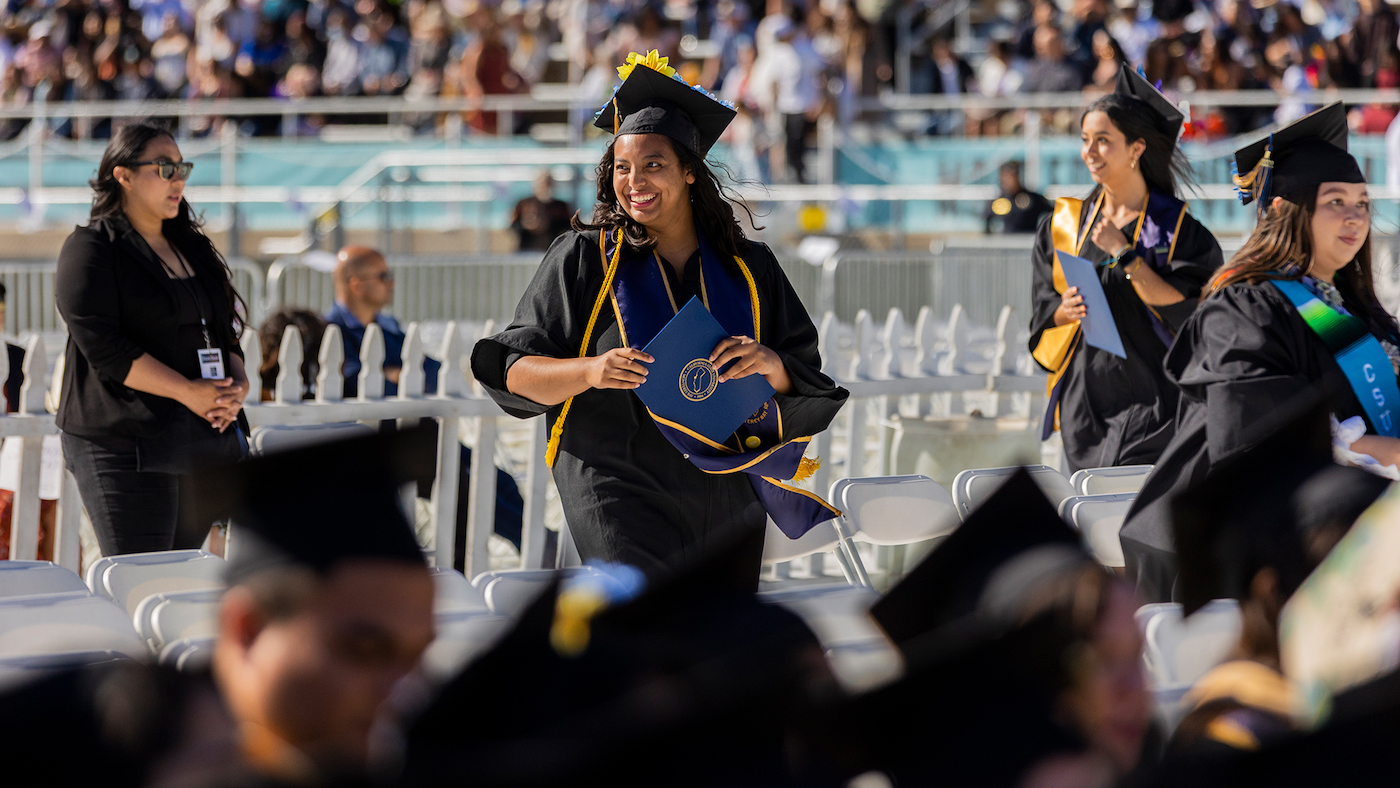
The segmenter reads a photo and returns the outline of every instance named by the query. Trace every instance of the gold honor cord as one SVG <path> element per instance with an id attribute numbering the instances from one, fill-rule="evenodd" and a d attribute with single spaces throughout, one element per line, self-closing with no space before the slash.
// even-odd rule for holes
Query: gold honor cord
<path id="1" fill-rule="evenodd" d="M 605 271 L 605 277 L 598 296 L 592 309 L 579 352 L 578 359 L 587 357 L 590 340 L 603 304 L 607 300 L 611 290 L 611 285 L 617 270 L 622 250 L 622 231 L 619 230 L 617 247 Z M 551 431 L 546 450 L 546 464 L 552 468 L 556 459 L 565 420 L 570 410 L 574 397 L 570 397 L 564 403 L 562 410 Z M 605 233 L 600 233 L 600 253 L 603 260 L 607 260 L 605 245 Z"/>

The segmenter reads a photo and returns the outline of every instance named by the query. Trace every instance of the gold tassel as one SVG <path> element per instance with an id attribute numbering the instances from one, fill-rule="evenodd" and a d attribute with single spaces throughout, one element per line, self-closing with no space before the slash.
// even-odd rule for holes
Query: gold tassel
<path id="1" fill-rule="evenodd" d="M 550 633 L 551 644 L 557 653 L 565 657 L 576 657 L 585 651 L 591 638 L 591 619 L 608 606 L 606 600 L 593 590 L 570 590 L 560 594 L 557 600 L 555 614 Z"/>
<path id="2" fill-rule="evenodd" d="M 1263 183 L 1265 171 L 1273 167 L 1271 155 L 1271 150 L 1266 150 L 1264 156 L 1256 166 L 1247 173 L 1243 174 L 1232 174 L 1232 180 L 1238 191 L 1242 194 L 1249 194 L 1251 198 L 1259 197 L 1255 190 Z"/>
<path id="3" fill-rule="evenodd" d="M 795 483 L 800 483 L 810 478 L 821 466 L 821 458 L 804 456 L 801 460 L 798 468 L 791 481 Z"/>
<path id="4" fill-rule="evenodd" d="M 614 134 L 616 135 L 620 126 L 620 113 L 615 96 L 612 100 L 614 111 Z"/>

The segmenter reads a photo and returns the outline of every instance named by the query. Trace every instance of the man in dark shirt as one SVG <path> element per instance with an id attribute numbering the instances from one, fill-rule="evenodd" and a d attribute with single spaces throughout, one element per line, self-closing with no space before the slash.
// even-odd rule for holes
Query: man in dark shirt
<path id="1" fill-rule="evenodd" d="M 553 194 L 554 182 L 548 171 L 544 171 L 535 179 L 533 195 L 519 201 L 514 208 L 511 219 L 511 227 L 517 234 L 519 241 L 518 251 L 545 251 L 558 236 L 569 229 L 573 210 L 567 202 L 555 198 Z"/>
<path id="2" fill-rule="evenodd" d="M 1026 189 L 1021 180 L 1021 162 L 1013 160 L 1003 163 L 999 169 L 1000 196 L 989 204 L 985 222 L 987 234 L 1035 233 L 1041 217 L 1052 211 L 1052 205 L 1044 196 Z"/>
<path id="3" fill-rule="evenodd" d="M 406 335 L 396 320 L 380 311 L 392 301 L 394 289 L 393 274 L 382 254 L 367 246 L 351 245 L 341 248 L 333 277 L 337 296 L 335 305 L 326 316 L 327 322 L 339 326 L 344 344 L 344 397 L 348 399 L 357 396 L 361 348 L 366 328 L 371 322 L 379 325 L 384 337 L 384 393 L 386 397 L 396 395 L 403 365 L 402 350 Z M 522 542 L 523 499 L 513 476 L 498 467 L 494 531 L 519 548 Z M 467 511 L 469 474 L 473 451 L 463 445 L 461 452 L 457 520 L 458 554 L 455 565 L 460 569 L 462 565 Z M 423 358 L 424 393 L 436 393 L 440 362 L 429 358 Z M 420 497 L 428 497 L 428 489 L 420 486 Z"/>
<path id="4" fill-rule="evenodd" d="M 340 250 L 334 276 L 336 303 L 325 317 L 328 323 L 339 326 L 344 344 L 344 398 L 357 397 L 361 347 L 366 327 L 371 323 L 378 323 L 384 336 L 384 397 L 396 395 L 402 366 L 402 349 L 406 336 L 396 319 L 381 312 L 393 300 L 394 278 L 383 255 L 370 247 L 351 245 Z M 436 392 L 440 362 L 425 357 L 423 364 L 425 393 Z"/>

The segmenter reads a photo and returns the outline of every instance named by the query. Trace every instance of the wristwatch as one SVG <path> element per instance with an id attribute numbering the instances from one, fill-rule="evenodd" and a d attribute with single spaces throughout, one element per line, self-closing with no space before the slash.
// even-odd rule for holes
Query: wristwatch
<path id="1" fill-rule="evenodd" d="M 1113 259 L 1112 267 L 1131 261 L 1137 254 L 1136 246 L 1129 244 L 1116 254 Z"/>

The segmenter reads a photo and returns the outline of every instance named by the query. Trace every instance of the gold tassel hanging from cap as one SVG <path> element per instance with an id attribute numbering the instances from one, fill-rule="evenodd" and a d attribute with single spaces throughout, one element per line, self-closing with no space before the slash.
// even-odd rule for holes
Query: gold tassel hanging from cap
<path id="1" fill-rule="evenodd" d="M 614 134 L 616 135 L 620 126 L 620 113 L 615 96 L 612 100 L 614 111 Z"/>
<path id="2" fill-rule="evenodd" d="M 791 481 L 795 483 L 800 483 L 810 478 L 822 465 L 820 458 L 804 456 L 801 460 L 798 468 Z"/>

